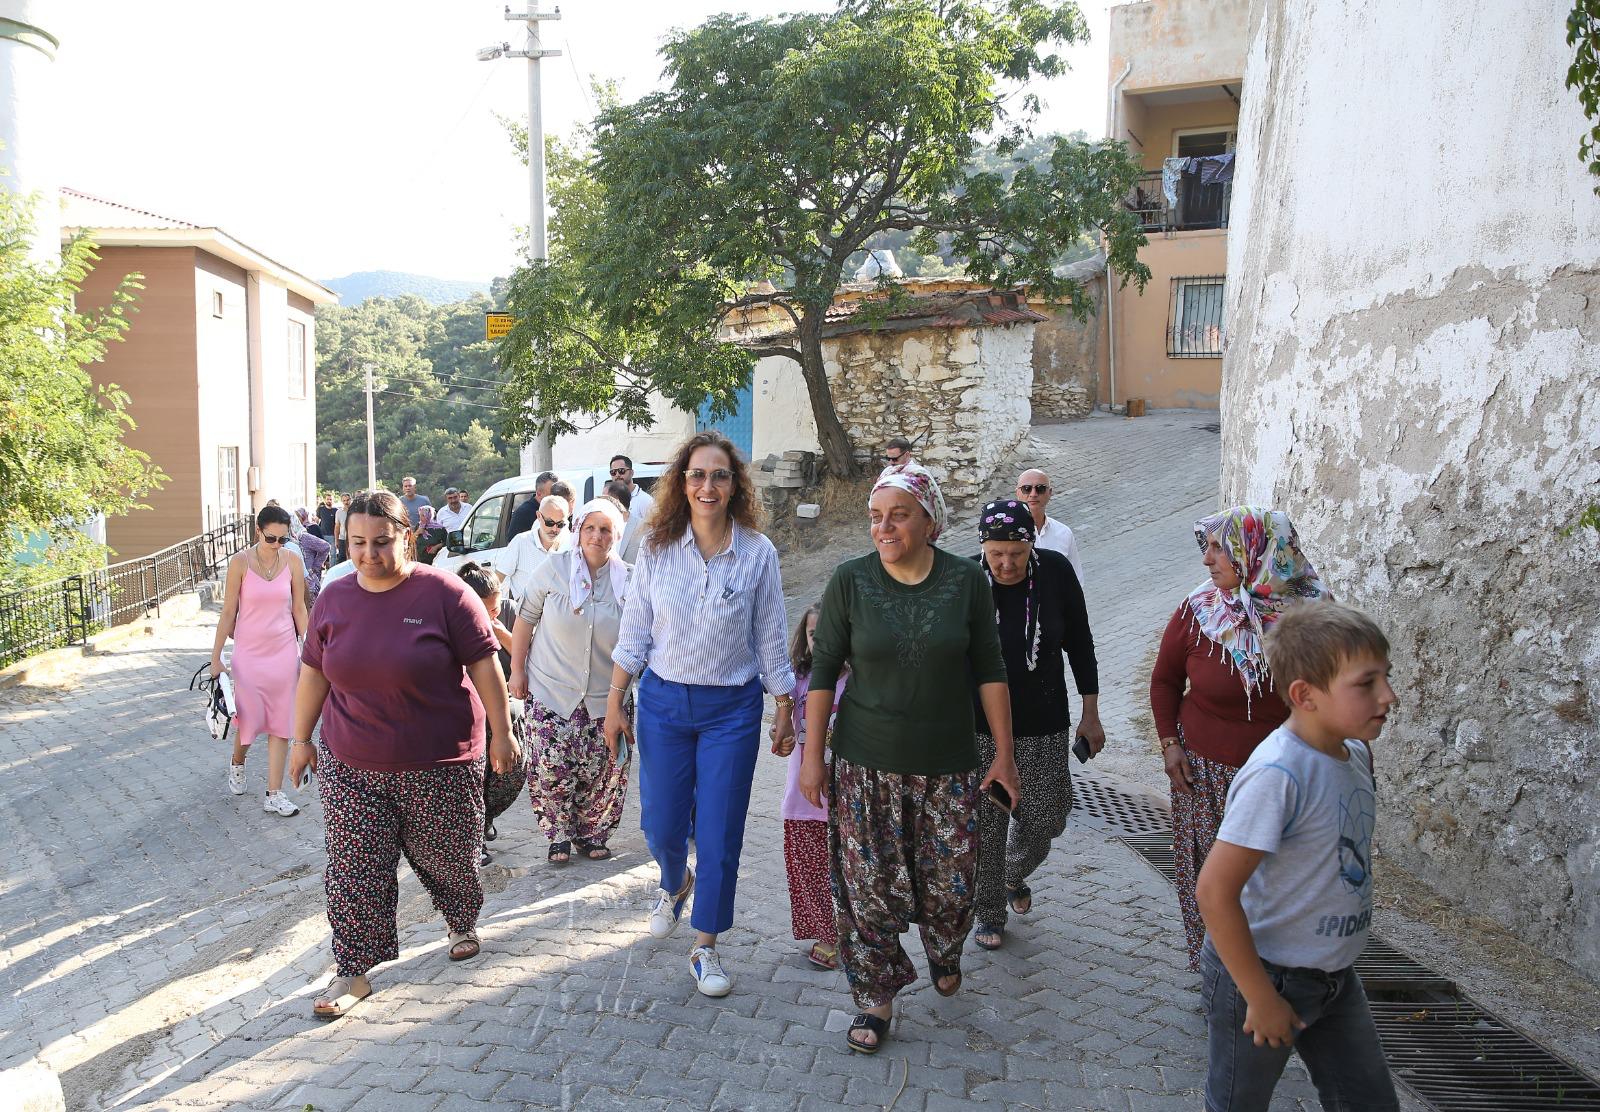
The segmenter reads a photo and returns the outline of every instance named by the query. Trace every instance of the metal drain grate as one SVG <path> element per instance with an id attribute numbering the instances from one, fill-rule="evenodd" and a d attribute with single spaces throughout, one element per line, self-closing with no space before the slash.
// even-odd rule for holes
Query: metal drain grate
<path id="1" fill-rule="evenodd" d="M 1165 834 L 1170 852 L 1171 824 L 1168 811 L 1158 803 L 1115 788 L 1085 773 L 1079 772 L 1073 776 L 1073 812 L 1076 817 L 1103 830 L 1129 835 Z"/>
<path id="2" fill-rule="evenodd" d="M 1385 1053 L 1393 1071 L 1406 1086 L 1440 1112 L 1522 1111 L 1600 1112 L 1600 1085 L 1508 1024 L 1464 998 L 1443 1003 L 1373 1001 L 1371 1005 Z"/>

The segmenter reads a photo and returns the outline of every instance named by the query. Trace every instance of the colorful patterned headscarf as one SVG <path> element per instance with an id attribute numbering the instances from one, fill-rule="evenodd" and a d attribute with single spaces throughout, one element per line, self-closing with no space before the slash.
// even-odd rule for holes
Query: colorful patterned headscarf
<path id="1" fill-rule="evenodd" d="M 1227 651 L 1248 694 L 1258 693 L 1270 678 L 1262 637 L 1289 606 L 1304 600 L 1326 597 L 1330 594 L 1311 562 L 1302 552 L 1296 531 L 1285 513 L 1260 507 L 1238 506 L 1195 522 L 1194 533 L 1202 553 L 1215 538 L 1240 577 L 1240 587 L 1230 592 L 1223 591 L 1208 578 L 1187 597 L 1200 632 Z"/>
<path id="2" fill-rule="evenodd" d="M 1036 531 L 1030 509 L 1021 501 L 1014 499 L 1002 499 L 985 504 L 979 519 L 980 541 L 1024 541 L 1031 544 L 1035 541 Z M 1037 665 L 1041 635 L 1038 608 L 1035 599 L 1035 571 L 1038 565 L 1038 553 L 1030 551 L 1026 570 L 1023 632 L 1026 669 L 1031 672 Z M 985 555 L 979 558 L 992 590 L 996 585 Z M 997 605 L 996 612 L 997 626 L 1001 625 L 1001 616 Z"/>
<path id="3" fill-rule="evenodd" d="M 981 512 L 979 522 L 980 541 L 1026 541 L 1032 544 L 1036 539 L 1036 530 L 1030 509 L 1018 499 L 1000 499 L 986 504 Z"/>
<path id="4" fill-rule="evenodd" d="M 947 509 L 938 483 L 926 469 L 914 462 L 887 467 L 881 472 L 872 489 L 873 494 L 884 488 L 896 488 L 910 493 L 932 520 L 932 529 L 929 538 L 930 542 L 937 540 L 946 525 Z"/>

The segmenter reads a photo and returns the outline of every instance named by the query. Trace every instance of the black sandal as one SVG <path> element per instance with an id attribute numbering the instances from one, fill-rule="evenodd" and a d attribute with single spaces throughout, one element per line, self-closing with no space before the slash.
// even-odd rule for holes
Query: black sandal
<path id="1" fill-rule="evenodd" d="M 847 1033 L 846 1040 L 849 1049 L 855 1052 L 867 1055 L 875 1054 L 880 1050 L 887 1037 L 890 1024 L 890 1020 L 863 1011 L 855 1016 Z M 870 1044 L 859 1041 L 855 1036 L 856 1031 L 867 1031 L 875 1037 L 875 1041 Z"/>
<path id="2" fill-rule="evenodd" d="M 571 843 L 567 841 L 550 843 L 546 858 L 552 863 L 558 865 L 565 865 L 571 862 Z"/>
<path id="3" fill-rule="evenodd" d="M 974 932 L 973 936 L 975 944 L 987 951 L 999 950 L 1003 944 L 1004 933 L 1003 929 L 980 924 Z M 996 939 L 992 943 L 984 941 L 984 936 L 992 935 Z"/>
<path id="4" fill-rule="evenodd" d="M 610 858 L 612 854 L 608 847 L 602 844 L 579 840 L 575 844 L 575 848 L 584 859 L 594 861 L 602 861 Z"/>
<path id="5" fill-rule="evenodd" d="M 1026 885 L 1021 885 L 1008 891 L 1008 902 L 1012 912 L 1019 915 L 1027 915 L 1032 909 L 1032 896 L 1031 889 Z M 1026 906 L 1018 906 L 1025 901 Z"/>
<path id="6" fill-rule="evenodd" d="M 962 980 L 962 976 L 959 966 L 944 966 L 930 960 L 928 964 L 929 972 L 935 991 L 944 997 L 950 997 L 960 990 Z M 955 977 L 955 983 L 947 989 L 941 986 L 939 982 L 950 977 Z"/>

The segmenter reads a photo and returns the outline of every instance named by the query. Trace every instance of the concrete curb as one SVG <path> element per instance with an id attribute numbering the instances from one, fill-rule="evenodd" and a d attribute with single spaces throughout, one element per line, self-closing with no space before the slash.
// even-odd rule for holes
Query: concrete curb
<path id="1" fill-rule="evenodd" d="M 199 614 L 204 604 L 202 595 L 210 596 L 210 590 L 203 589 L 175 596 L 162 602 L 160 616 L 141 617 L 132 622 L 91 635 L 86 644 L 44 651 L 0 670 L 0 691 L 23 686 L 43 687 L 61 686 L 72 679 L 83 657 L 109 653 L 157 632 L 170 624 L 190 620 Z"/>

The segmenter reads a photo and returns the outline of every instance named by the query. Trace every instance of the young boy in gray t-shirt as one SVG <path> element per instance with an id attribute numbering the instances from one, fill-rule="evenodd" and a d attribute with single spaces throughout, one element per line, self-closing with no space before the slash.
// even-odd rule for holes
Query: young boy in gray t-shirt
<path id="1" fill-rule="evenodd" d="M 1388 642 L 1376 625 L 1359 612 L 1329 601 L 1297 605 L 1282 616 L 1267 636 L 1266 653 L 1276 687 L 1290 705 L 1290 719 L 1261 743 L 1239 770 L 1228 793 L 1223 822 L 1197 882 L 1197 899 L 1208 933 L 1201 960 L 1209 1037 L 1207 1112 L 1265 1112 L 1292 1049 L 1301 1052 L 1324 1108 L 1398 1109 L 1397 1098 L 1361 983 L 1352 968 L 1368 935 L 1372 903 L 1371 853 L 1376 799 L 1369 743 L 1377 737 L 1396 698 L 1389 681 Z"/>

